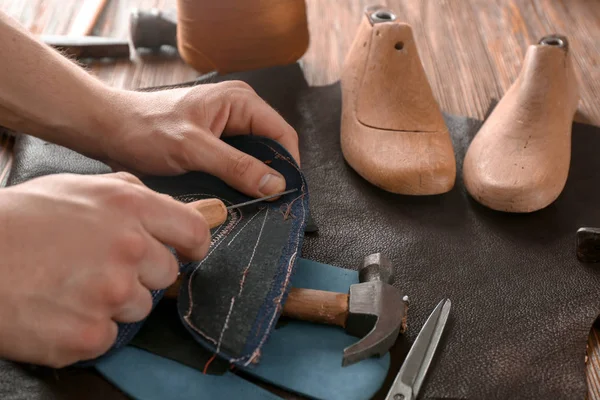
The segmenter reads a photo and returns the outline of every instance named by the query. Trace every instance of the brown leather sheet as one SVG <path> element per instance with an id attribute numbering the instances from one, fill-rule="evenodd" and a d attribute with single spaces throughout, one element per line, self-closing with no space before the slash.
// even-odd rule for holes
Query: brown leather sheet
<path id="1" fill-rule="evenodd" d="M 407 339 L 413 341 L 429 314 L 441 299 L 447 297 L 452 300 L 452 310 L 445 334 L 421 392 L 422 398 L 441 399 L 563 399 L 584 398 L 586 394 L 585 360 L 587 338 L 600 306 L 600 268 L 580 263 L 576 258 L 575 235 L 579 227 L 600 224 L 600 161 L 596 149 L 600 148 L 600 128 L 575 123 L 573 127 L 572 162 L 566 187 L 556 202 L 544 210 L 526 215 L 499 213 L 483 207 L 469 196 L 461 182 L 462 162 L 468 145 L 482 122 L 445 114 L 456 154 L 458 171 L 456 186 L 451 192 L 440 196 L 414 197 L 395 195 L 379 190 L 361 178 L 344 162 L 339 143 L 340 93 L 339 83 L 326 87 L 312 89 L 305 97 L 307 125 L 301 130 L 303 165 L 311 192 L 311 209 L 320 233 L 306 238 L 302 257 L 356 269 L 365 254 L 382 251 L 394 260 L 396 271 L 396 282 L 410 298 Z"/>

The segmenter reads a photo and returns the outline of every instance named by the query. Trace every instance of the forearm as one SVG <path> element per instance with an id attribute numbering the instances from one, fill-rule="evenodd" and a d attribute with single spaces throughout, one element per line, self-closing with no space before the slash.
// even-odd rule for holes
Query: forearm
<path id="1" fill-rule="evenodd" d="M 102 132 L 110 132 L 110 123 L 117 123 L 111 116 L 113 110 L 119 108 L 112 90 L 73 62 L 39 41 L 13 19 L 0 11 L 0 95 L 0 125 L 18 131 L 23 132 L 87 153 L 101 152 Z M 101 154 L 90 154 L 97 157 Z"/>

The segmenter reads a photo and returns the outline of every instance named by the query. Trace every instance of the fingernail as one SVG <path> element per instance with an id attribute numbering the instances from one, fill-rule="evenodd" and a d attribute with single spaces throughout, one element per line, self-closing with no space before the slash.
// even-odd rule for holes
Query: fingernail
<path id="1" fill-rule="evenodd" d="M 262 195 L 267 196 L 282 192 L 285 190 L 286 184 L 285 180 L 280 176 L 271 174 L 264 175 L 259 184 L 259 191 Z"/>

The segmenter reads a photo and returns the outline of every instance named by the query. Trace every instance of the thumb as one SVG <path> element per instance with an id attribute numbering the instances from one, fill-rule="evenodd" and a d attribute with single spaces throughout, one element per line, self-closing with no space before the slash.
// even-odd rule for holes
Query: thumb
<path id="1" fill-rule="evenodd" d="M 205 169 L 213 175 L 218 177 L 230 186 L 247 195 L 253 197 L 263 197 L 279 193 L 285 191 L 286 187 L 286 183 L 285 179 L 282 175 L 259 160 L 245 153 L 238 150 L 219 139 L 215 137 L 215 140 L 211 140 L 211 147 L 208 153 L 212 159 L 207 164 Z"/>

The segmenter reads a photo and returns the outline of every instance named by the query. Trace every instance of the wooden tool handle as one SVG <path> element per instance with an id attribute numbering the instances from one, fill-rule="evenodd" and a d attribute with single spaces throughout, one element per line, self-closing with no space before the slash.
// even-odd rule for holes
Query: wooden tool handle
<path id="1" fill-rule="evenodd" d="M 346 321 L 348 314 L 348 295 L 343 293 L 297 288 L 292 288 L 284 305 L 283 315 L 291 318 L 318 323 L 341 326 L 345 327 Z"/>
<path id="2" fill-rule="evenodd" d="M 188 206 L 192 207 L 203 215 L 207 221 L 209 225 L 210 229 L 214 228 L 222 224 L 226 221 L 228 213 L 227 209 L 224 203 L 220 200 L 211 198 L 212 199 L 205 199 L 196 201 L 188 204 Z"/>
<path id="3" fill-rule="evenodd" d="M 345 327 L 348 311 L 348 295 L 343 293 L 332 292 L 298 288 L 292 288 L 284 305 L 283 315 L 292 318 L 312 322 Z M 164 297 L 167 298 L 176 299 L 178 295 L 182 277 L 180 276 L 175 283 L 166 290 Z"/>

